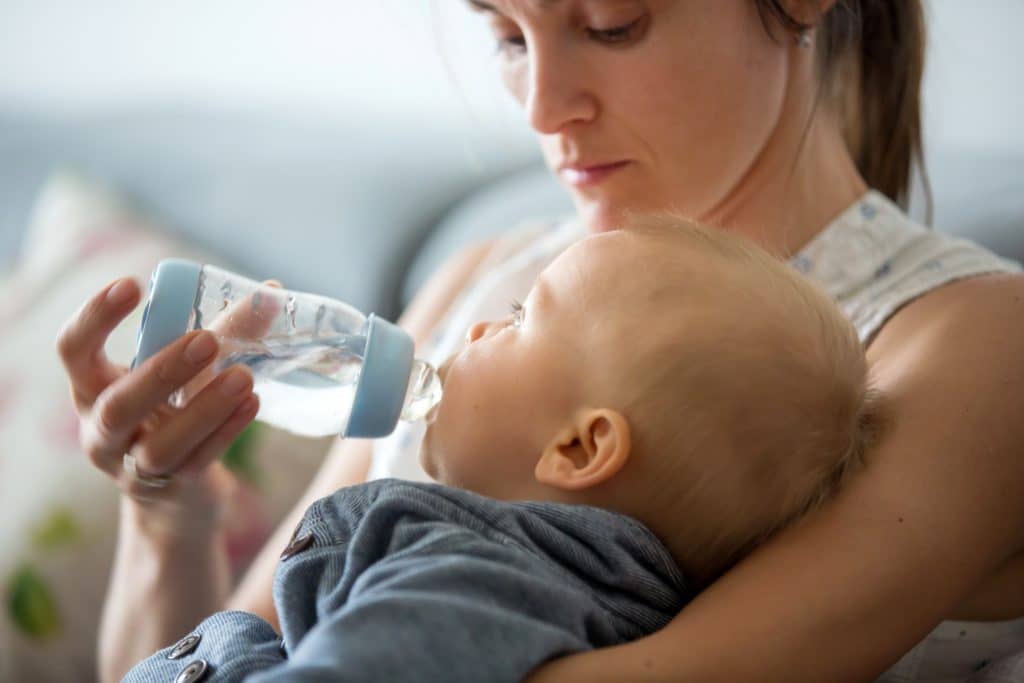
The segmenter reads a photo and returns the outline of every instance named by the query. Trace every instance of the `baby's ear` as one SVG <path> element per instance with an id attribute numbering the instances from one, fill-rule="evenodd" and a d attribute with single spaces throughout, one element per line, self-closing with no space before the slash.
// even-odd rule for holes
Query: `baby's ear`
<path id="1" fill-rule="evenodd" d="M 628 422 L 619 412 L 609 409 L 588 409 L 578 413 L 572 424 L 561 431 L 544 450 L 535 468 L 535 478 L 540 483 L 568 491 L 580 491 L 606 482 L 616 475 L 628 460 L 631 449 L 630 432 Z"/>

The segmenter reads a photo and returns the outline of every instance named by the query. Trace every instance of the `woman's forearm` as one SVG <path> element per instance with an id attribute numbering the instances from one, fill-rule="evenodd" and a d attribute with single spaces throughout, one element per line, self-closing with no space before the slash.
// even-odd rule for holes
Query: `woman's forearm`
<path id="1" fill-rule="evenodd" d="M 129 500 L 122 500 L 119 536 L 99 633 L 99 673 L 101 681 L 118 681 L 135 664 L 152 653 L 177 641 L 208 615 L 223 608 L 229 588 L 228 562 L 221 532 L 199 528 L 188 534 L 153 534 L 146 528 L 145 511 Z"/>
<path id="2" fill-rule="evenodd" d="M 278 619 L 272 597 L 272 582 L 281 551 L 286 547 L 293 532 L 309 505 L 319 498 L 329 495 L 340 488 L 364 482 L 368 472 L 372 451 L 372 442 L 364 440 L 345 440 L 336 442 L 307 490 L 274 532 L 248 570 L 243 580 L 228 600 L 228 608 L 251 612 L 260 616 L 280 630 Z"/>

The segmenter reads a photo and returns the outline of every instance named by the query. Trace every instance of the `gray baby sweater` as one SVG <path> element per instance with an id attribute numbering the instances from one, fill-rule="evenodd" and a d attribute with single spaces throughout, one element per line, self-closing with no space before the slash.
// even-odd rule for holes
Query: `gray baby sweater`
<path id="1" fill-rule="evenodd" d="M 543 662 L 561 655 L 630 641 L 664 626 L 683 606 L 688 596 L 679 570 L 665 548 L 648 529 L 629 517 L 591 507 L 531 502 L 501 502 L 444 486 L 382 480 L 341 490 L 312 504 L 295 532 L 275 576 L 274 597 L 284 638 L 263 619 L 245 612 L 221 612 L 206 619 L 180 641 L 138 664 L 126 677 L 126 681 L 518 681 Z"/>

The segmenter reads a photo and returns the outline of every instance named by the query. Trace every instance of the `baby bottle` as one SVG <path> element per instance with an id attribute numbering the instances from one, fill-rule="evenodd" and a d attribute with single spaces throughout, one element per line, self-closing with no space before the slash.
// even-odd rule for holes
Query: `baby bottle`
<path id="1" fill-rule="evenodd" d="M 260 398 L 259 420 L 304 436 L 339 435 L 372 439 L 390 434 L 399 420 L 429 419 L 441 396 L 441 384 L 434 367 L 413 357 L 413 340 L 398 327 L 374 315 L 365 316 L 349 305 L 326 297 L 281 289 L 212 266 L 179 259 L 161 260 L 153 274 L 139 332 L 133 368 L 190 330 L 205 329 L 214 333 L 221 347 L 210 371 L 192 382 L 206 384 L 216 372 L 236 363 L 250 367 L 254 378 L 254 391 Z M 190 383 L 171 399 L 178 406 L 201 388 Z"/>

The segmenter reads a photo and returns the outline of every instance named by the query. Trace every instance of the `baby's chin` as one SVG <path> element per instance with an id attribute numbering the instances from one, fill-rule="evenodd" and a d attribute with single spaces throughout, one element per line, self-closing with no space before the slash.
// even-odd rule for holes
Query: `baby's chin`
<path id="1" fill-rule="evenodd" d="M 441 449 L 435 446 L 429 427 L 421 443 L 419 453 L 419 461 L 422 469 L 434 482 L 448 486 L 459 487 L 452 475 L 451 467 L 447 467 L 441 454 Z"/>
<path id="2" fill-rule="evenodd" d="M 434 481 L 440 483 L 444 483 L 441 479 L 440 469 L 433 455 L 433 452 L 428 443 L 429 433 L 421 442 L 418 457 L 420 465 L 426 474 Z"/>

